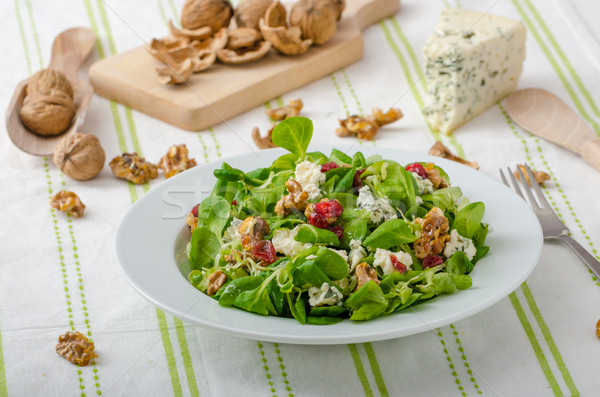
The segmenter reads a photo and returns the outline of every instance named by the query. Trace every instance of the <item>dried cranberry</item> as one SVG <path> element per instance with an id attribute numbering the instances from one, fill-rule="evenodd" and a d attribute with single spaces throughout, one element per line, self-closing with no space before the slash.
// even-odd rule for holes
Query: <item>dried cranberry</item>
<path id="1" fill-rule="evenodd" d="M 366 170 L 367 169 L 360 169 L 355 172 L 355 173 L 353 181 L 353 187 L 358 188 L 362 187 L 363 185 L 362 181 L 361 176 Z"/>
<path id="2" fill-rule="evenodd" d="M 331 170 L 340 167 L 339 165 L 332 161 L 333 162 L 322 164 L 321 167 L 321 172 L 323 173 Z"/>
<path id="3" fill-rule="evenodd" d="M 437 255 L 429 255 L 429 256 L 424 257 L 422 265 L 423 269 L 434 267 L 439 265 L 443 263 L 443 259 L 441 256 Z"/>
<path id="4" fill-rule="evenodd" d="M 254 246 L 252 250 L 252 256 L 257 259 L 264 261 L 270 264 L 276 261 L 276 252 L 274 247 L 271 241 L 265 240 L 257 242 Z"/>
<path id="5" fill-rule="evenodd" d="M 419 163 L 414 163 L 407 165 L 405 168 L 407 171 L 416 173 L 423 179 L 427 179 L 427 173 L 423 165 Z"/>
<path id="6" fill-rule="evenodd" d="M 231 205 L 237 206 L 238 204 L 237 200 L 233 200 L 231 203 Z"/>
<path id="7" fill-rule="evenodd" d="M 326 218 L 322 215 L 315 212 L 312 212 L 308 217 L 308 223 L 318 228 L 324 229 L 328 228 L 328 223 Z"/>
<path id="8" fill-rule="evenodd" d="M 196 204 L 193 208 L 191 212 L 194 217 L 198 217 L 198 212 L 199 204 Z"/>
<path id="9" fill-rule="evenodd" d="M 392 264 L 396 270 L 397 270 L 401 273 L 405 273 L 407 271 L 407 267 L 399 261 L 395 255 L 390 255 L 390 257 Z"/>
<path id="10" fill-rule="evenodd" d="M 336 226 L 331 226 L 327 229 L 329 230 L 336 234 L 336 235 L 340 241 L 343 237 L 344 229 L 343 227 L 339 225 L 334 225 Z"/>
<path id="11" fill-rule="evenodd" d="M 336 218 L 340 216 L 343 212 L 343 208 L 341 204 L 337 200 L 333 199 L 333 200 L 322 201 L 314 204 L 313 207 L 313 212 L 321 215 L 326 218 Z"/>

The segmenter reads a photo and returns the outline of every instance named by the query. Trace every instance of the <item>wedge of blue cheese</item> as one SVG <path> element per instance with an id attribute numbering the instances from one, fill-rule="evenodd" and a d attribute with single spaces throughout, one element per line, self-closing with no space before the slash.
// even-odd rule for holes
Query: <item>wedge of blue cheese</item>
<path id="1" fill-rule="evenodd" d="M 525 56 L 525 44 L 526 30 L 521 22 L 489 14 L 466 10 L 444 9 L 433 34 L 429 38 L 424 46 L 425 64 L 425 75 L 428 92 L 427 103 L 423 111 L 430 126 L 434 130 L 447 134 L 474 118 L 515 90 L 521 73 Z"/>

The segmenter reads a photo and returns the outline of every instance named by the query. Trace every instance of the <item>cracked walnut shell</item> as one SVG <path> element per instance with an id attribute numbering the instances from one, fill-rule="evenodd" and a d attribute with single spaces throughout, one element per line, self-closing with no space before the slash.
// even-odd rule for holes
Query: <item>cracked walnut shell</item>
<path id="1" fill-rule="evenodd" d="M 151 163 L 147 162 L 136 153 L 125 153 L 120 156 L 115 157 L 109 164 L 114 175 L 121 179 L 125 179 L 136 184 L 141 184 L 146 183 L 150 180 L 156 178 L 158 175 L 157 166 Z"/>
<path id="2" fill-rule="evenodd" d="M 58 343 L 55 348 L 57 353 L 72 363 L 82 366 L 88 365 L 89 361 L 98 356 L 95 353 L 95 345 L 83 334 L 77 331 L 69 331 L 64 334 L 59 336 Z"/>
<path id="3" fill-rule="evenodd" d="M 541 171 L 537 171 L 531 170 L 534 179 L 538 185 L 544 186 L 545 182 L 551 179 L 550 175 L 548 173 Z M 518 167 L 521 171 L 525 178 L 526 183 L 531 187 L 532 183 L 527 172 L 527 169 L 525 165 L 519 164 Z M 517 169 L 513 173 L 513 174 L 517 180 L 521 180 L 521 177 Z"/>
<path id="4" fill-rule="evenodd" d="M 93 135 L 77 132 L 77 133 L 66 136 L 57 144 L 53 157 L 54 164 L 66 175 L 76 180 L 84 181 L 94 177 L 101 171 L 104 166 L 105 158 L 105 153 L 99 142 L 98 138 Z"/>
<path id="5" fill-rule="evenodd" d="M 65 212 L 69 215 L 79 218 L 83 216 L 85 208 L 85 205 L 81 201 L 79 197 L 73 192 L 62 190 L 57 193 L 51 198 L 50 202 L 50 206 L 60 211 Z"/>
<path id="6" fill-rule="evenodd" d="M 252 129 L 251 135 L 256 145 L 260 149 L 266 149 L 278 147 L 272 142 L 272 134 L 274 129 L 276 125 L 274 123 L 271 128 L 267 132 L 266 136 L 261 136 L 260 131 L 257 126 Z"/>
<path id="7" fill-rule="evenodd" d="M 438 141 L 431 147 L 428 154 L 439 157 L 448 159 L 468 166 L 475 169 L 479 169 L 479 166 L 477 162 L 471 162 L 463 159 L 455 155 L 444 145 Z"/>
<path id="8" fill-rule="evenodd" d="M 183 28 L 191 30 L 198 29 L 207 26 L 211 28 L 214 33 L 224 27 L 227 28 L 233 15 L 233 8 L 228 0 L 187 0 L 184 4 L 181 17 L 181 24 Z"/>
<path id="9" fill-rule="evenodd" d="M 195 159 L 190 159 L 188 155 L 188 150 L 185 144 L 178 145 L 174 145 L 169 148 L 167 153 L 162 157 L 158 165 L 163 171 L 166 179 L 197 165 Z"/>

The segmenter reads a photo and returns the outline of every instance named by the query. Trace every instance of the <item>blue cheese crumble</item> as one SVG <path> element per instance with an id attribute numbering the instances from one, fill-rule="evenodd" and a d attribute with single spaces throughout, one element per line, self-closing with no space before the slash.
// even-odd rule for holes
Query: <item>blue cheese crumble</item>
<path id="1" fill-rule="evenodd" d="M 361 241 L 356 239 L 352 239 L 349 244 L 350 249 L 348 257 L 348 262 L 350 267 L 349 270 L 350 272 L 354 271 L 358 264 L 360 264 L 364 259 L 367 256 L 365 248 L 362 245 Z"/>
<path id="2" fill-rule="evenodd" d="M 341 305 L 342 304 L 341 300 L 343 297 L 342 293 L 335 287 L 329 285 L 329 283 L 323 283 L 320 288 L 314 287 L 309 288 L 308 292 L 309 294 L 309 302 L 310 306 L 314 307 L 323 306 L 328 306 L 337 304 Z"/>
<path id="3" fill-rule="evenodd" d="M 397 213 L 387 198 L 381 198 L 377 197 L 373 194 L 368 186 L 363 186 L 359 191 L 359 195 L 357 201 L 357 205 L 359 209 L 366 210 L 370 213 L 369 220 L 369 224 L 374 225 L 378 225 L 387 220 L 397 219 Z"/>
<path id="4" fill-rule="evenodd" d="M 326 175 L 321 172 L 321 166 L 309 161 L 303 161 L 296 166 L 295 173 L 295 180 L 301 185 L 303 190 L 309 194 L 308 199 L 312 201 L 321 199 L 323 197 L 319 186 L 325 183 L 326 179 Z"/>
<path id="5" fill-rule="evenodd" d="M 309 243 L 302 243 L 295 240 L 295 236 L 297 235 L 299 230 L 299 226 L 297 226 L 293 229 L 281 228 L 277 229 L 273 232 L 273 236 L 271 241 L 276 251 L 285 255 L 289 257 L 293 257 L 297 255 L 304 250 L 310 248 L 312 245 Z"/>
<path id="6" fill-rule="evenodd" d="M 455 228 L 450 234 L 450 241 L 447 242 L 445 247 L 443 253 L 445 257 L 449 258 L 457 251 L 463 251 L 469 260 L 472 260 L 476 253 L 476 248 L 472 240 L 468 238 L 461 236 Z"/>

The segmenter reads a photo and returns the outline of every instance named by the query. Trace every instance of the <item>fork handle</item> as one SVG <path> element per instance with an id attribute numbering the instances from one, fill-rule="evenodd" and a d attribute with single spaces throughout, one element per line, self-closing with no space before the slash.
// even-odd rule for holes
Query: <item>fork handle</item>
<path id="1" fill-rule="evenodd" d="M 565 235 L 558 237 L 565 243 L 578 255 L 596 276 L 600 279 L 600 262 L 593 256 L 576 241 L 569 236 Z"/>

